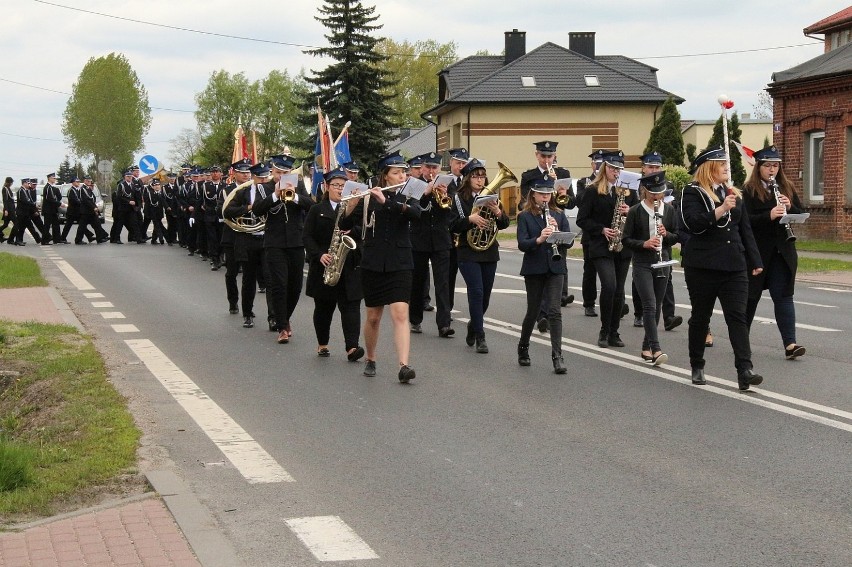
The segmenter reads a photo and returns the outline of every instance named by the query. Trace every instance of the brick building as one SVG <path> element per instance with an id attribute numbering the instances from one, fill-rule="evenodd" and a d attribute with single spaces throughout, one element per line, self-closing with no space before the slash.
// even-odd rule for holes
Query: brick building
<path id="1" fill-rule="evenodd" d="M 773 134 L 774 143 L 783 153 L 785 171 L 794 183 L 811 217 L 804 227 L 797 228 L 797 233 L 814 238 L 852 242 L 852 132 L 852 6 L 803 29 L 805 35 L 824 35 L 825 53 L 791 69 L 774 73 L 767 91 L 774 99 Z"/>

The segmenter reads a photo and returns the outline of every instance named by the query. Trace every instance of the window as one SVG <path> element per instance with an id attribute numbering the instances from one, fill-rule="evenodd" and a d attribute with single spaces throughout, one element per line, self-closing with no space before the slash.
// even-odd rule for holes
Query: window
<path id="1" fill-rule="evenodd" d="M 823 165 L 825 131 L 812 132 L 808 137 L 807 150 L 807 170 L 808 174 L 807 187 L 810 199 L 821 202 L 824 198 L 824 170 Z"/>
<path id="2" fill-rule="evenodd" d="M 526 76 L 522 76 L 521 78 L 522 86 L 525 87 L 534 87 L 536 86 L 536 82 L 535 77 Z"/>
<path id="3" fill-rule="evenodd" d="M 585 75 L 584 77 L 586 86 L 593 87 L 601 86 L 600 85 L 598 77 L 599 76 L 593 75 Z"/>

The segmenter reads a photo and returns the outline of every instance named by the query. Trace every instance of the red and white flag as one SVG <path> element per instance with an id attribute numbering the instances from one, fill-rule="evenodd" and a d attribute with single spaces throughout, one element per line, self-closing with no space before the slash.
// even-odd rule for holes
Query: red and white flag
<path id="1" fill-rule="evenodd" d="M 730 141 L 736 146 L 744 160 L 749 166 L 754 167 L 755 163 L 754 154 L 754 150 L 751 149 L 741 144 L 734 140 Z"/>

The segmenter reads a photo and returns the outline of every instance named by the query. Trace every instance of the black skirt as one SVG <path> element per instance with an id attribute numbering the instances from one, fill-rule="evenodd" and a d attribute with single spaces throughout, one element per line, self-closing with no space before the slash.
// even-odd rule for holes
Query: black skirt
<path id="1" fill-rule="evenodd" d="M 408 303 L 410 299 L 413 270 L 403 270 L 391 272 L 376 272 L 360 268 L 365 307 L 377 307 L 399 302 Z"/>

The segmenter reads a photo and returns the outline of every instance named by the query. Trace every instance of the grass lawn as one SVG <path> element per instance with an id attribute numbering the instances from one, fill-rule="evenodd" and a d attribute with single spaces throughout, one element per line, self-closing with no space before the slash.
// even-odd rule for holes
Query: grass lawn
<path id="1" fill-rule="evenodd" d="M 795 244 L 798 251 L 805 251 L 852 254 L 852 243 L 848 243 L 820 240 L 810 240 L 799 238 Z"/>
<path id="2" fill-rule="evenodd" d="M 8 253 L 4 252 L 0 252 L 0 288 L 40 287 L 48 285 L 46 281 L 42 276 L 36 262 L 31 258 Z"/>

